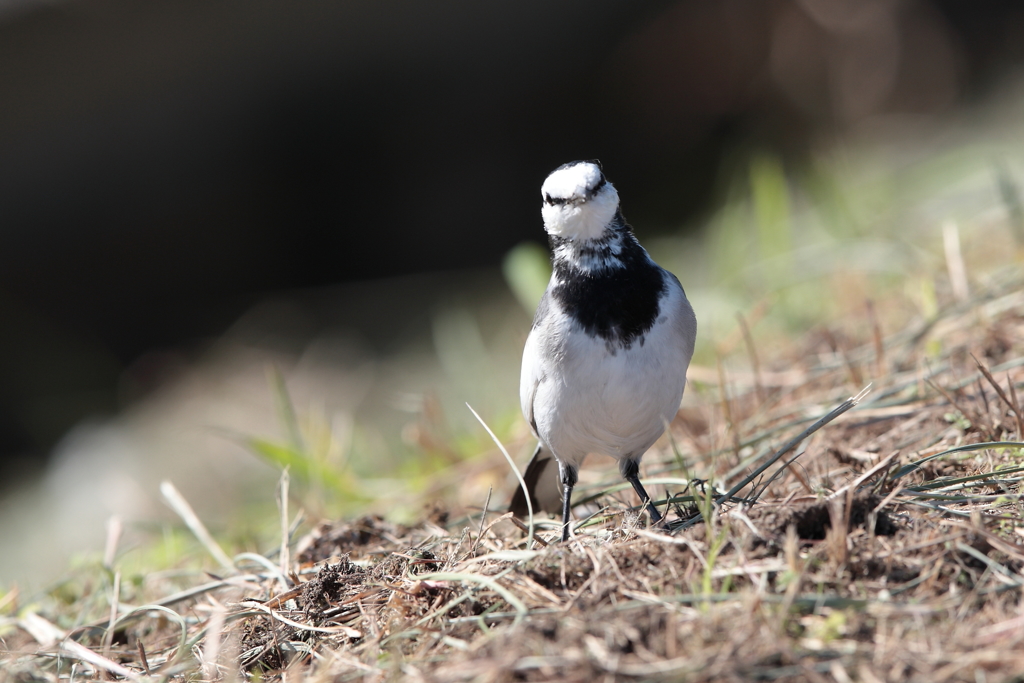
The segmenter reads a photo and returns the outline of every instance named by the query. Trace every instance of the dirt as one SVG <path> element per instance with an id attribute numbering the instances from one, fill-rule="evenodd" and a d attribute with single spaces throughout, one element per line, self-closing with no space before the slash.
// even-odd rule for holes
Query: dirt
<path id="1" fill-rule="evenodd" d="M 1019 681 L 1024 667 L 1024 557 L 1023 448 L 990 446 L 985 440 L 1020 441 L 1024 436 L 1012 409 L 978 371 L 971 353 L 987 364 L 1010 362 L 994 375 L 1024 395 L 1024 337 L 1024 300 L 1011 290 L 986 330 L 971 311 L 950 314 L 932 328 L 942 335 L 942 358 L 919 358 L 928 336 L 908 341 L 913 349 L 890 348 L 882 369 L 874 368 L 871 341 L 821 332 L 786 363 L 809 379 L 797 386 L 746 394 L 686 410 L 670 427 L 691 474 L 718 492 L 738 480 L 736 443 L 745 440 L 769 453 L 804 428 L 794 419 L 823 413 L 860 389 L 850 386 L 855 373 L 874 380 L 877 397 L 811 436 L 795 465 L 783 471 L 754 506 L 732 501 L 713 509 L 692 528 L 670 532 L 639 527 L 627 493 L 598 490 L 593 519 L 563 545 L 554 529 L 539 532 L 546 545 L 529 545 L 526 535 L 498 512 L 426 510 L 421 523 L 403 527 L 375 517 L 319 524 L 298 542 L 289 573 L 299 584 L 284 588 L 279 572 L 224 577 L 224 584 L 174 604 L 202 653 L 215 609 L 228 609 L 222 642 L 238 642 L 237 654 L 221 654 L 224 672 L 233 666 L 264 680 L 570 681 L 621 680 L 752 681 Z M 141 673 L 140 641 L 154 663 L 171 661 L 179 641 L 175 621 L 167 618 L 108 650 L 120 665 Z M 17 660 L 0 679 L 30 671 L 49 683 L 68 679 L 71 670 L 50 658 Z M 646 471 L 681 475 L 673 449 L 666 447 L 644 457 Z M 105 620 L 73 632 L 79 643 L 102 652 Z M 2 635 L 10 651 L 31 647 L 23 629 Z M 141 592 L 130 599 L 145 605 L 163 598 Z M 724 419 L 728 400 L 735 400 L 734 422 Z M 949 363 L 945 370 L 928 375 L 931 364 Z"/>

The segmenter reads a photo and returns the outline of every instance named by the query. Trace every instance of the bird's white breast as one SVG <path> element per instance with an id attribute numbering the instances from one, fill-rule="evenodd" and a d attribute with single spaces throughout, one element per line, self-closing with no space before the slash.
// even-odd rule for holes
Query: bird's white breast
<path id="1" fill-rule="evenodd" d="M 587 453 L 602 453 L 616 458 L 639 457 L 655 442 L 678 409 L 684 389 L 686 370 L 693 352 L 695 324 L 693 312 L 680 287 L 673 279 L 660 299 L 658 317 L 650 329 L 627 349 L 587 333 L 552 301 L 547 315 L 531 332 L 524 354 L 521 393 L 524 413 L 533 417 L 539 437 L 562 462 L 577 466 Z"/>

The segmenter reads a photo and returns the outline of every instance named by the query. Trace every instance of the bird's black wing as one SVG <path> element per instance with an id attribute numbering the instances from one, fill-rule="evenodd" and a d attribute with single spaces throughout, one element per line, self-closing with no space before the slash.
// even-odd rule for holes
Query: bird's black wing
<path id="1" fill-rule="evenodd" d="M 534 513 L 543 512 L 557 513 L 561 511 L 561 489 L 559 481 L 557 464 L 552 454 L 539 443 L 527 467 L 523 477 L 530 494 Z M 516 516 L 525 519 L 528 515 L 528 509 L 525 496 L 521 487 L 517 487 L 512 498 L 509 508 Z"/>

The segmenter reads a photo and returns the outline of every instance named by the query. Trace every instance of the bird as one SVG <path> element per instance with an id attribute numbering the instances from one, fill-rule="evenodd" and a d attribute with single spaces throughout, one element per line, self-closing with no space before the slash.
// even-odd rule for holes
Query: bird
<path id="1" fill-rule="evenodd" d="M 539 442 L 523 476 L 534 510 L 562 513 L 562 542 L 568 541 L 572 494 L 583 458 L 591 452 L 617 458 L 622 477 L 630 483 L 649 512 L 653 526 L 663 521 L 638 477 L 641 457 L 655 443 L 679 409 L 698 330 L 695 314 L 677 277 L 655 263 L 639 242 L 621 212 L 618 192 L 605 176 L 599 160 L 567 162 L 550 173 L 542 185 L 542 217 L 551 248 L 552 276 L 538 305 L 524 349 L 520 385 L 521 410 Z M 520 487 L 508 507 L 517 517 L 527 516 L 526 492 Z"/>

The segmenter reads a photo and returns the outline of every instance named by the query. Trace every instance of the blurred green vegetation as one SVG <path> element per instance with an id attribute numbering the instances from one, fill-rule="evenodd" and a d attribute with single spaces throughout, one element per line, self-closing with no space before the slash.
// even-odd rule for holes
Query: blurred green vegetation
<path id="1" fill-rule="evenodd" d="M 548 250 L 536 242 L 523 242 L 511 249 L 507 254 L 501 266 L 505 279 L 516 298 L 526 311 L 532 312 L 539 302 L 550 279 L 551 269 Z"/>

